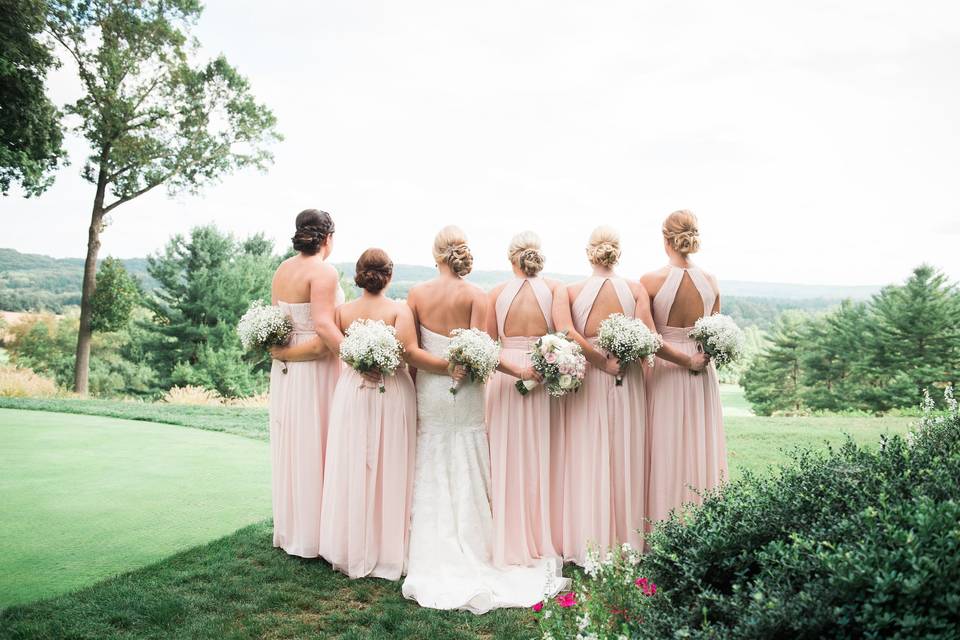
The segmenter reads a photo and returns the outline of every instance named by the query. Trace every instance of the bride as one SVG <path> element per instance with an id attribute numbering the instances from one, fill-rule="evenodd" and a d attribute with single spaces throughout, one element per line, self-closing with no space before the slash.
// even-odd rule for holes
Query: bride
<path id="1" fill-rule="evenodd" d="M 559 562 L 543 559 L 528 567 L 495 568 L 492 561 L 492 520 L 490 502 L 490 461 L 484 418 L 483 387 L 464 380 L 455 396 L 450 393 L 450 377 L 419 371 L 417 375 L 418 432 L 408 566 L 402 594 L 427 608 L 468 610 L 478 615 L 499 607 L 528 607 L 558 592 L 566 583 L 559 577 Z M 485 294 L 481 289 L 461 279 L 471 271 L 472 257 L 462 230 L 453 226 L 442 229 L 435 239 L 433 251 L 440 274 L 435 278 L 410 289 L 408 302 L 414 314 L 423 349 L 442 358 L 452 329 L 485 326 Z"/>

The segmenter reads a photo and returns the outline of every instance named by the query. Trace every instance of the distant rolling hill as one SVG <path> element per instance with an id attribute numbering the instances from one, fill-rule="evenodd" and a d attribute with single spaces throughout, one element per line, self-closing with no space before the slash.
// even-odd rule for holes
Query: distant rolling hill
<path id="1" fill-rule="evenodd" d="M 83 264 L 80 258 L 55 258 L 0 248 L 0 311 L 48 311 L 61 313 L 79 304 Z M 819 311 L 830 308 L 845 298 L 864 299 L 881 289 L 876 286 L 830 286 L 736 281 L 721 281 L 725 310 L 742 324 L 767 329 L 782 311 L 788 309 Z M 389 295 L 399 298 L 405 297 L 410 287 L 434 276 L 435 268 L 426 266 L 397 264 Z M 147 272 L 147 261 L 143 258 L 123 260 L 125 267 L 140 280 L 146 292 L 157 286 Z M 468 278 L 482 288 L 488 288 L 511 277 L 511 272 L 500 270 L 473 272 Z M 352 280 L 354 265 L 350 263 L 335 263 L 348 280 Z M 564 281 L 573 281 L 583 276 L 551 273 L 546 275 Z"/>

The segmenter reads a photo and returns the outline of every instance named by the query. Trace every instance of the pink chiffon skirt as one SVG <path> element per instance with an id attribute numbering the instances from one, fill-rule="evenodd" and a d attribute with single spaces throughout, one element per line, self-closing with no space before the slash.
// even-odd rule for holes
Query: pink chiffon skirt
<path id="1" fill-rule="evenodd" d="M 634 363 L 626 370 L 622 386 L 617 386 L 613 377 L 589 365 L 583 384 L 578 392 L 564 398 L 565 447 L 563 453 L 563 503 L 561 544 L 564 559 L 583 565 L 590 545 L 596 548 L 602 557 L 611 546 L 627 543 L 638 549 L 642 548 L 642 533 L 645 522 L 645 472 L 646 415 L 644 375 L 641 363 Z"/>
<path id="2" fill-rule="evenodd" d="M 536 559 L 556 557 L 551 530 L 551 470 L 552 408 L 557 404 L 541 386 L 522 396 L 515 387 L 517 378 L 497 371 L 486 387 L 486 413 L 491 461 L 491 496 L 493 523 L 493 560 L 495 565 L 532 565 Z M 536 338 L 508 337 L 502 340 L 501 360 L 523 368 L 530 365 L 529 353 Z"/>
<path id="3" fill-rule="evenodd" d="M 378 385 L 366 382 L 355 370 L 347 368 L 341 376 L 333 398 L 326 458 L 322 513 L 320 519 L 320 554 L 336 569 L 353 578 L 369 576 L 397 580 L 404 574 L 407 554 L 416 446 L 417 416 L 415 387 L 406 368 L 384 378 L 385 393 L 380 393 Z"/>
<path id="4" fill-rule="evenodd" d="M 670 511 L 686 503 L 702 501 L 696 491 L 714 488 L 727 478 L 727 459 L 723 425 L 722 408 L 716 371 L 712 364 L 698 375 L 659 358 L 649 377 L 648 397 L 649 421 L 649 470 L 647 508 L 650 520 L 655 522 L 666 518 Z M 697 352 L 697 343 L 687 337 L 688 329 L 664 327 L 662 333 L 665 341 L 678 350 L 691 355 Z"/>
<path id="5" fill-rule="evenodd" d="M 330 402 L 341 371 L 341 360 L 329 356 L 319 360 L 283 363 L 274 360 L 271 372 L 270 397 L 270 438 L 272 466 L 273 545 L 292 555 L 308 558 L 319 556 L 319 529 Z M 298 332 L 293 335 L 291 344 L 313 339 L 316 335 L 311 332 Z"/>

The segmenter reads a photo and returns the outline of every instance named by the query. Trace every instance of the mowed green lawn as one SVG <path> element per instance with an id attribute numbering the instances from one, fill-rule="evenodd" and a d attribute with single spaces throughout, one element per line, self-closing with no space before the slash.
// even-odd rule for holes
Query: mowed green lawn
<path id="1" fill-rule="evenodd" d="M 116 573 L 145 565 L 235 531 L 270 516 L 270 478 L 268 448 L 263 442 L 190 428 L 92 416 L 0 409 L 0 608 L 77 589 Z"/>
<path id="2" fill-rule="evenodd" d="M 0 607 L 55 596 L 35 604 L 9 607 L 0 614 L 0 638 L 258 638 L 262 637 L 411 638 L 528 638 L 536 634 L 529 611 L 505 610 L 484 616 L 422 609 L 402 599 L 398 584 L 375 579 L 350 581 L 321 562 L 290 558 L 270 545 L 268 453 L 266 409 L 187 407 L 106 401 L 0 399 L 0 418 Z M 753 417 L 738 388 L 723 388 L 731 476 L 736 479 L 746 468 L 760 473 L 786 458 L 785 448 L 841 443 L 848 432 L 859 442 L 876 444 L 882 434 L 905 433 L 914 419 L 841 417 L 771 418 Z M 204 546 L 197 546 L 257 520 L 258 524 Z M 135 571 L 99 581 L 131 568 Z M 97 412 L 129 419 L 99 417 Z"/>

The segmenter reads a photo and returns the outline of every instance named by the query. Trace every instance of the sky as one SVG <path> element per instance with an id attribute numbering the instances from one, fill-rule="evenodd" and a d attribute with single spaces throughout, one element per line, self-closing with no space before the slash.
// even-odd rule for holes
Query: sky
<path id="1" fill-rule="evenodd" d="M 672 1 L 578 2 L 513 0 L 470 3 L 414 0 L 400 2 L 209 0 L 195 31 L 206 57 L 222 53 L 249 78 L 256 95 L 274 110 L 285 140 L 274 147 L 276 162 L 265 175 L 249 170 L 228 177 L 201 195 L 169 197 L 159 189 L 114 211 L 100 254 L 134 258 L 159 250 L 171 235 L 211 222 L 242 237 L 260 231 L 286 246 L 298 211 L 315 207 L 331 212 L 337 225 L 333 261 L 350 263 L 367 247 L 380 246 L 398 263 L 431 264 L 432 235 L 445 224 L 458 224 L 467 232 L 478 269 L 507 269 L 506 248 L 513 233 L 530 228 L 542 236 L 548 272 L 587 273 L 584 248 L 592 227 L 605 222 L 621 230 L 623 251 L 620 273 L 631 278 L 665 264 L 659 225 L 667 213 L 683 207 L 699 214 L 702 246 L 697 262 L 723 279 L 820 284 L 882 284 L 903 280 L 914 266 L 927 261 L 960 280 L 960 5 L 952 0 L 741 1 L 734 3 Z M 0 200 L 0 246 L 61 257 L 83 257 L 94 188 L 79 177 L 86 151 L 82 139 L 69 142 L 73 165 L 62 170 L 54 187 L 38 199 L 9 196 Z M 77 82 L 67 67 L 51 76 L 51 94 L 60 104 L 77 96 Z"/>

